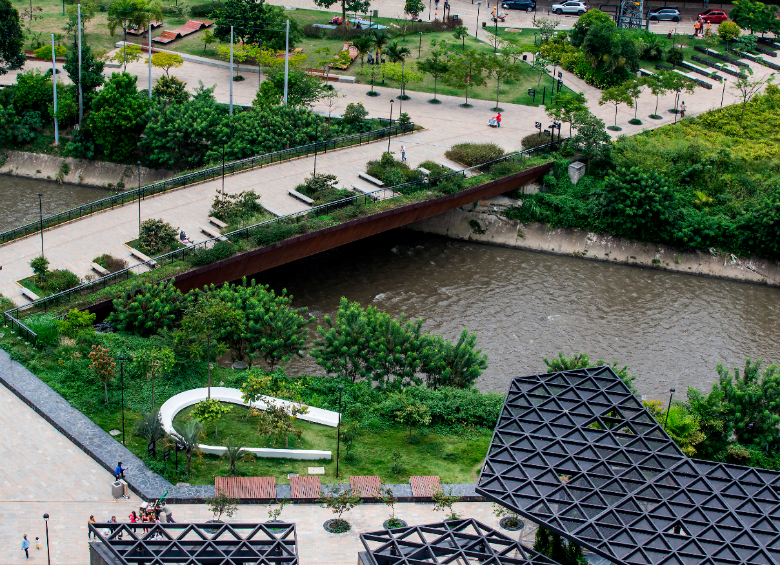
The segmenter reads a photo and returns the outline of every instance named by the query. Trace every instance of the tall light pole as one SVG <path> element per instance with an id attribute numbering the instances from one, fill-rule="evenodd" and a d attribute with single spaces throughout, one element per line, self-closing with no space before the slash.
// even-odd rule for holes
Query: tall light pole
<path id="1" fill-rule="evenodd" d="M 723 81 L 723 87 L 721 105 L 721 109 L 723 106 L 725 94 L 725 91 L 727 79 L 724 76 Z"/>
<path id="2" fill-rule="evenodd" d="M 120 375 L 121 397 L 122 421 L 122 442 L 125 446 L 125 425 L 124 402 L 124 391 L 123 364 L 125 359 L 124 355 L 119 355 L 120 365 Z"/>
<path id="3" fill-rule="evenodd" d="M 232 116 L 233 114 L 233 51 L 233 26 L 231 26 L 230 41 L 230 84 L 229 107 L 229 115 Z"/>
<path id="4" fill-rule="evenodd" d="M 141 188 L 141 170 L 140 172 L 141 162 L 139 161 L 137 162 L 138 176 L 138 211 L 139 233 L 139 243 L 140 245 L 141 229 L 141 197 L 142 193 Z"/>
<path id="5" fill-rule="evenodd" d="M 78 4 L 78 19 L 77 23 L 78 33 L 78 91 L 79 101 L 78 99 L 79 107 L 79 129 L 80 131 L 83 117 L 83 92 L 81 80 L 82 52 L 81 27 L 81 17 L 80 4 Z"/>
<path id="6" fill-rule="evenodd" d="M 46 513 L 42 516 L 45 522 L 46 528 L 46 533 L 47 555 L 47 559 L 48 565 L 51 565 L 50 553 L 49 544 L 49 538 L 48 523 L 49 515 L 50 514 Z"/>
<path id="7" fill-rule="evenodd" d="M 314 162 L 313 177 L 316 177 L 316 167 L 317 153 L 318 131 L 319 123 L 318 121 L 315 125 L 315 131 L 314 152 Z"/>
<path id="8" fill-rule="evenodd" d="M 53 103 L 54 117 L 55 145 L 58 145 L 59 141 L 59 135 L 57 113 L 57 91 L 56 62 L 55 41 L 54 34 L 51 35 L 52 55 L 52 68 L 53 90 Z"/>
<path id="9" fill-rule="evenodd" d="M 41 257 L 44 257 L 44 252 L 43 231 L 43 227 L 42 204 L 42 193 L 38 193 L 39 201 L 39 207 L 40 225 L 41 247 Z"/>
<path id="10" fill-rule="evenodd" d="M 151 33 L 152 30 L 151 21 L 150 21 L 147 27 L 148 41 L 148 52 L 149 56 L 148 65 L 148 93 L 150 102 L 152 98 L 152 47 L 151 42 L 152 38 Z"/>
<path id="11" fill-rule="evenodd" d="M 225 150 L 226 138 L 223 137 L 222 140 L 222 200 L 224 203 L 225 193 L 224 189 L 225 175 Z"/>
<path id="12" fill-rule="evenodd" d="M 288 94 L 288 87 L 289 65 L 289 27 L 290 23 L 287 19 L 286 26 L 286 39 L 285 62 L 285 71 L 284 88 L 283 105 L 287 106 Z"/>
<path id="13" fill-rule="evenodd" d="M 389 125 L 391 129 L 392 127 L 392 123 L 393 105 L 393 101 L 391 98 L 390 103 L 390 121 Z M 391 130 L 388 134 L 388 147 L 387 151 L 390 152 L 390 144 L 391 134 Z"/>
<path id="14" fill-rule="evenodd" d="M 671 388 L 670 391 L 670 395 L 669 404 L 667 410 L 664 426 L 664 430 L 666 427 L 668 420 L 673 395 L 676 391 L 675 388 Z"/>
<path id="15" fill-rule="evenodd" d="M 477 4 L 478 8 L 477 15 L 477 19 L 475 31 L 475 38 L 477 38 L 479 26 L 479 14 L 481 3 L 481 1 L 478 1 Z"/>
<path id="16" fill-rule="evenodd" d="M 337 457 L 336 478 L 340 477 L 339 476 L 339 464 L 340 442 L 340 432 L 341 410 L 341 403 L 342 399 L 343 385 L 338 385 L 339 397 L 338 419 L 337 430 Z"/>
<path id="17" fill-rule="evenodd" d="M 418 58 L 422 57 L 421 56 L 421 48 L 422 36 L 422 32 L 419 32 L 419 39 L 418 54 Z"/>

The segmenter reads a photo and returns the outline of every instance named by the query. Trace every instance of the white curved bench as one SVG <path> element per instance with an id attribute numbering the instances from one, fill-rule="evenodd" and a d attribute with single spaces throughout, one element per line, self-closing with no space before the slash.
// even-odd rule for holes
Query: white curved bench
<path id="1" fill-rule="evenodd" d="M 176 434 L 173 424 L 173 420 L 178 413 L 184 409 L 208 398 L 208 388 L 204 387 L 183 392 L 168 399 L 160 408 L 160 417 L 163 428 L 168 435 Z M 275 458 L 285 458 L 303 460 L 331 459 L 332 451 L 279 449 L 267 448 L 243 448 L 248 452 L 260 457 Z M 339 419 L 339 413 L 318 408 L 308 407 L 308 413 L 298 415 L 297 418 L 332 427 L 337 427 Z M 239 389 L 223 387 L 211 387 L 211 398 L 224 402 L 245 406 L 250 406 L 243 401 L 242 394 Z M 261 401 L 251 403 L 251 406 L 264 411 L 269 404 L 277 406 L 287 406 L 297 404 L 292 402 L 267 396 L 263 396 Z M 221 455 L 227 449 L 223 446 L 213 446 L 200 444 L 198 448 L 206 454 Z"/>

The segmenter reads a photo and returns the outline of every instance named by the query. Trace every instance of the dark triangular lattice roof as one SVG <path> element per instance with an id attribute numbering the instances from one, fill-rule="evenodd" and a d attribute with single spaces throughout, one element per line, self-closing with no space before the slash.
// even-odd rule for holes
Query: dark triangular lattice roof
<path id="1" fill-rule="evenodd" d="M 629 565 L 780 565 L 780 497 L 774 489 L 780 485 L 780 472 L 691 459 L 684 455 L 656 421 L 608 366 L 516 378 L 512 382 L 494 434 L 477 492 L 615 562 Z"/>

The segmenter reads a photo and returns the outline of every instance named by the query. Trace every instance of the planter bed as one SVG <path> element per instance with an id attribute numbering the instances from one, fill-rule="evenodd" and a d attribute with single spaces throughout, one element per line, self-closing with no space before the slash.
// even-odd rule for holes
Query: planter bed
<path id="1" fill-rule="evenodd" d="M 748 64 L 738 60 L 716 51 L 711 50 L 701 46 L 694 46 L 694 49 L 707 55 L 739 67 L 748 68 L 749 66 Z"/>
<path id="2" fill-rule="evenodd" d="M 716 63 L 702 57 L 696 55 L 692 55 L 691 58 L 694 61 L 715 68 L 719 71 L 726 74 L 742 79 L 747 78 L 747 75 L 738 71 L 735 71 L 724 66 L 716 66 Z"/>

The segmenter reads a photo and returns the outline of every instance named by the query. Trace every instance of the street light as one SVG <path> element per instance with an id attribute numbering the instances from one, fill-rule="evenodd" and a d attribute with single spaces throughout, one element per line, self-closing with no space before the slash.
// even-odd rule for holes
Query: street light
<path id="1" fill-rule="evenodd" d="M 429 22 L 431 18 L 431 0 L 429 0 Z M 472 4 L 473 4 L 473 0 L 472 0 Z"/>
<path id="2" fill-rule="evenodd" d="M 391 98 L 390 103 L 390 128 L 392 128 L 392 121 L 393 105 L 393 101 Z M 392 131 L 393 130 L 391 130 L 388 135 L 388 147 L 387 151 L 390 152 L 390 142 Z"/>
<path id="3" fill-rule="evenodd" d="M 47 555 L 47 560 L 49 565 L 51 565 L 50 553 L 49 544 L 49 537 L 48 524 L 49 514 L 45 513 L 43 516 L 46 526 L 46 533 Z"/>
<path id="4" fill-rule="evenodd" d="M 670 411 L 673 394 L 676 392 L 675 388 L 671 388 L 670 391 L 670 396 L 669 403 L 667 411 L 664 425 L 664 429 L 666 429 L 666 426 L 668 421 L 669 411 Z"/>
<path id="5" fill-rule="evenodd" d="M 475 38 L 477 38 L 479 26 L 479 14 L 481 3 L 481 1 L 478 1 L 477 4 L 478 8 L 477 15 L 477 19 L 475 33 Z"/>
<path id="6" fill-rule="evenodd" d="M 419 32 L 419 37 L 420 37 L 419 41 L 418 54 L 418 58 L 420 58 L 421 54 L 421 48 L 422 36 L 422 32 Z"/>
<path id="7" fill-rule="evenodd" d="M 723 106 L 723 104 L 725 95 L 725 91 L 727 79 L 724 76 L 723 81 L 723 88 L 721 104 L 721 109 Z"/>
<path id="8" fill-rule="evenodd" d="M 338 418 L 339 416 L 337 427 L 337 460 L 336 477 L 339 478 L 339 463 L 340 441 L 340 432 L 341 410 L 341 405 L 342 397 L 343 385 L 338 385 L 339 397 L 339 404 L 338 413 L 339 411 Z"/>
<path id="9" fill-rule="evenodd" d="M 225 150 L 226 138 L 223 137 L 222 140 L 222 197 L 223 203 L 225 196 L 224 186 L 225 176 Z"/>
<path id="10" fill-rule="evenodd" d="M 139 243 L 140 245 L 141 229 L 141 198 L 142 194 L 141 185 L 141 170 L 140 172 L 141 162 L 139 161 L 137 162 L 138 176 L 138 210 L 139 232 Z"/>
<path id="11" fill-rule="evenodd" d="M 318 132 L 319 122 L 317 122 L 315 126 L 315 131 L 314 152 L 314 162 L 313 179 L 316 175 L 316 170 L 317 150 Z"/>
<path id="12" fill-rule="evenodd" d="M 124 389 L 123 368 L 123 364 L 125 359 L 124 355 L 119 355 L 120 365 L 120 375 L 121 397 L 122 419 L 122 442 L 125 446 L 125 426 L 124 403 Z"/>
<path id="13" fill-rule="evenodd" d="M 44 253 L 43 232 L 43 228 L 42 205 L 42 193 L 38 193 L 39 201 L 39 207 L 40 225 L 41 247 L 41 257 L 44 257 Z"/>

